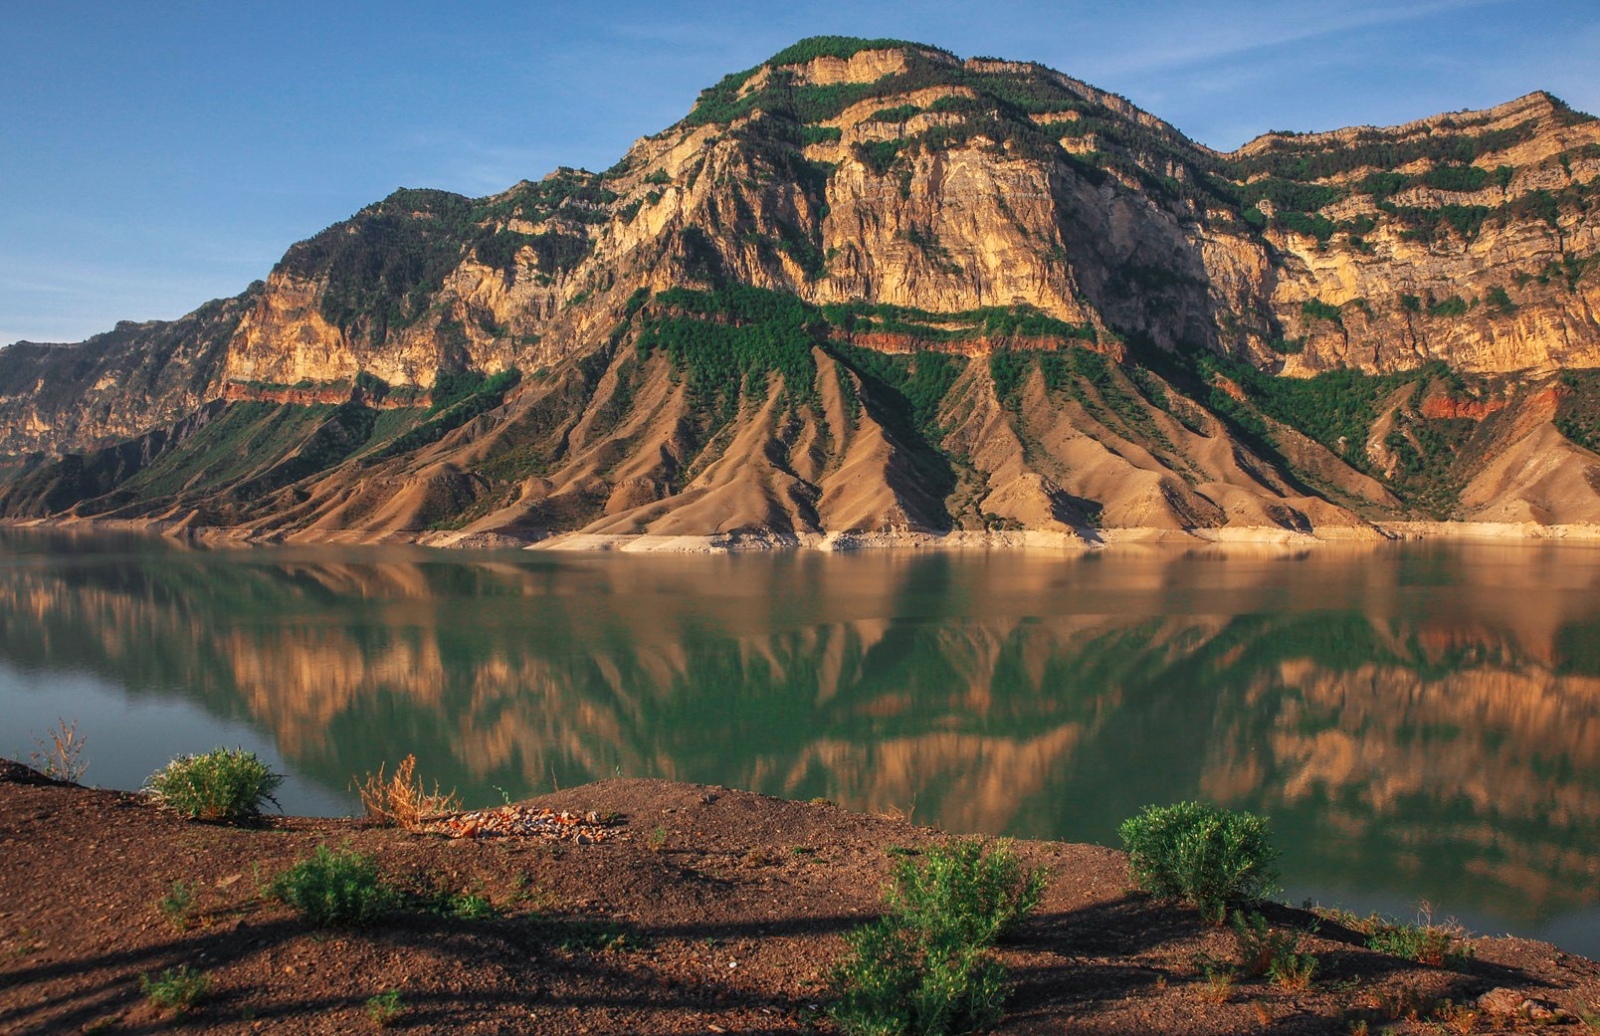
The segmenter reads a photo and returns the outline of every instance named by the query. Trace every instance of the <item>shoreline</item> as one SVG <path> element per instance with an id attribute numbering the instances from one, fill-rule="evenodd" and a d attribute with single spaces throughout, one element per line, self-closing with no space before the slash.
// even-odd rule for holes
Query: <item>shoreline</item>
<path id="1" fill-rule="evenodd" d="M 814 551 L 826 553 L 890 550 L 929 552 L 1023 551 L 1086 554 L 1122 547 L 1240 546 L 1295 549 L 1424 541 L 1600 544 L 1600 523 L 1562 524 L 1429 521 L 1378 522 L 1364 526 L 1330 526 L 1304 531 L 1272 526 L 1248 526 L 1186 529 L 1140 528 L 926 532 L 913 530 L 876 532 L 790 533 L 751 531 L 698 535 L 560 533 L 533 539 L 504 533 L 452 531 L 386 532 L 302 530 L 286 533 L 261 529 L 202 526 L 162 519 L 53 518 L 0 521 L 0 529 L 149 535 L 216 548 L 319 546 L 411 546 L 445 550 L 520 550 L 583 553 L 714 554 Z"/>

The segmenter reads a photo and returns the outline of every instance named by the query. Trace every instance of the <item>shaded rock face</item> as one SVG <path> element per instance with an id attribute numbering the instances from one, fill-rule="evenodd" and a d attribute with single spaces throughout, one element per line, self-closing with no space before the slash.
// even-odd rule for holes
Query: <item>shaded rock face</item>
<path id="1" fill-rule="evenodd" d="M 173 423 L 222 393 L 221 371 L 240 321 L 263 292 L 259 283 L 236 298 L 211 302 L 176 322 L 120 323 L 116 329 L 78 344 L 61 345 L 20 342 L 0 351 L 0 416 L 5 452 L 13 455 L 44 451 L 81 450 L 114 443 Z"/>
<path id="2" fill-rule="evenodd" d="M 1264 137 L 1229 155 L 1212 152 L 1127 102 L 1038 65 L 958 58 L 930 47 L 810 40 L 708 89 L 684 121 L 638 143 L 606 174 L 565 169 L 484 200 L 405 189 L 290 249 L 265 282 L 170 324 L 130 325 L 76 346 L 17 345 L 0 354 L 7 516 L 67 513 L 243 525 L 288 534 L 416 535 L 426 531 L 695 535 L 1024 529 L 1095 539 L 1098 528 L 1268 526 L 1299 532 L 1409 516 L 1566 523 L 1597 513 L 1589 384 L 1556 382 L 1559 371 L 1600 365 L 1600 263 L 1592 212 L 1600 165 L 1600 124 L 1544 94 L 1397 127 Z M 190 419 L 218 400 L 232 409 L 218 422 Z"/>

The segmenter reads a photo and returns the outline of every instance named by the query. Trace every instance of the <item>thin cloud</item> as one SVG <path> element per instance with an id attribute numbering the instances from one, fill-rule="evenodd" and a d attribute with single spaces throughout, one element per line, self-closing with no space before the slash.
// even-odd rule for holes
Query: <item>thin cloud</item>
<path id="1" fill-rule="evenodd" d="M 1091 60 L 1095 75 L 1130 75 L 1155 71 L 1163 72 L 1243 57 L 1265 50 L 1334 37 L 1365 29 L 1398 24 L 1471 9 L 1505 5 L 1511 0 L 1437 0 L 1428 3 L 1364 8 L 1344 8 L 1334 13 L 1313 12 L 1305 15 L 1280 7 L 1251 19 L 1224 16 L 1208 18 L 1212 26 L 1197 33 L 1187 24 L 1181 34 L 1160 40 L 1156 45 L 1121 50 L 1122 60 Z"/>
<path id="2" fill-rule="evenodd" d="M 728 29 L 720 30 L 706 26 L 703 22 L 684 21 L 659 24 L 651 24 L 635 21 L 616 21 L 608 24 L 604 29 L 610 36 L 629 42 L 659 45 L 663 49 L 677 53 L 686 47 L 702 53 L 714 53 L 736 47 L 748 38 L 745 34 Z"/>
<path id="3" fill-rule="evenodd" d="M 76 342 L 110 329 L 117 320 L 176 319 L 210 299 L 235 294 L 249 282 L 230 275 L 197 277 L 184 272 L 138 272 L 126 265 L 62 261 L 33 264 L 15 260 L 0 260 L 0 310 L 6 313 L 9 324 L 0 341 L 8 344 L 15 341 Z M 264 266 L 250 277 L 265 276 Z M 114 313 L 109 319 L 101 314 Z"/>

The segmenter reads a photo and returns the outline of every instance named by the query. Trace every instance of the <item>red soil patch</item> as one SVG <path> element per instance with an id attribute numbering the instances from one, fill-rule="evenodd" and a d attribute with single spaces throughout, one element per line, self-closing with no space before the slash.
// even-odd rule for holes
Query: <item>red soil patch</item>
<path id="1" fill-rule="evenodd" d="M 1462 399 L 1445 395 L 1431 396 L 1424 400 L 1420 409 L 1421 415 L 1428 419 L 1455 419 L 1464 418 L 1480 421 L 1506 407 L 1508 403 L 1504 399 L 1480 400 Z"/>

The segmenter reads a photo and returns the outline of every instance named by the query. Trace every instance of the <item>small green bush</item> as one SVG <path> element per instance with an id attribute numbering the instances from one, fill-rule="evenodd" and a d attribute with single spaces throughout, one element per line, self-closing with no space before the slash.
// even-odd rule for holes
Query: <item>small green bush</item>
<path id="1" fill-rule="evenodd" d="M 1285 952 L 1293 952 L 1298 941 L 1294 932 L 1272 932 L 1261 912 L 1253 912 L 1248 915 L 1241 911 L 1233 913 L 1231 921 L 1238 970 L 1245 978 L 1255 978 L 1268 974 L 1275 959 Z"/>
<path id="2" fill-rule="evenodd" d="M 1323 320 L 1342 325 L 1342 312 L 1340 308 L 1313 298 L 1304 300 L 1302 304 L 1302 314 L 1308 320 Z"/>
<path id="3" fill-rule="evenodd" d="M 1247 979 L 1266 975 L 1276 984 L 1293 989 L 1303 989 L 1309 986 L 1319 964 L 1315 954 L 1300 952 L 1302 935 L 1294 930 L 1272 930 L 1261 913 L 1234 912 L 1232 922 L 1239 970 Z"/>
<path id="4" fill-rule="evenodd" d="M 1044 886 L 1043 870 L 1025 874 L 1004 842 L 986 854 L 982 841 L 968 840 L 930 851 L 921 866 L 907 859 L 896 867 L 884 918 L 847 936 L 848 955 L 835 967 L 832 979 L 837 1000 L 831 1012 L 844 1031 L 855 1036 L 929 1036 L 976 1031 L 999 1022 L 1008 991 L 1006 970 L 987 952 L 995 941 L 1035 908 Z"/>
<path id="5" fill-rule="evenodd" d="M 399 990 L 390 990 L 384 993 L 373 996 L 366 1001 L 366 1007 L 369 1018 L 377 1028 L 386 1028 L 392 1026 L 402 1018 L 406 1011 Z"/>
<path id="6" fill-rule="evenodd" d="M 489 919 L 495 917 L 497 913 L 495 906 L 488 898 L 478 894 L 462 892 L 449 898 L 445 912 L 449 916 L 459 919 L 472 921 Z"/>
<path id="7" fill-rule="evenodd" d="M 1519 307 L 1513 302 L 1505 289 L 1500 286 L 1495 286 L 1488 289 L 1485 296 L 1486 303 L 1498 313 L 1508 315 L 1515 312 Z"/>
<path id="8" fill-rule="evenodd" d="M 148 973 L 142 974 L 140 979 L 141 989 L 151 1003 L 160 1010 L 181 1014 L 186 1013 L 202 1001 L 209 992 L 211 981 L 207 975 L 190 969 L 187 965 L 181 965 L 176 968 L 165 969 L 159 976 L 153 977 Z"/>
<path id="9" fill-rule="evenodd" d="M 399 896 L 381 877 L 374 857 L 349 849 L 333 852 L 323 845 L 311 856 L 278 875 L 270 885 L 270 894 L 296 910 L 304 921 L 316 927 L 365 925 L 371 923 L 398 904 Z"/>
<path id="10" fill-rule="evenodd" d="M 198 883 L 187 884 L 180 880 L 176 880 L 172 884 L 167 894 L 157 901 L 157 907 L 170 926 L 177 930 L 186 930 L 193 922 L 193 914 L 195 906 L 195 893 Z"/>
<path id="11" fill-rule="evenodd" d="M 1269 967 L 1268 974 L 1273 983 L 1291 990 L 1304 990 L 1310 987 L 1319 965 L 1319 960 L 1314 954 L 1291 951 L 1275 956 Z"/>
<path id="12" fill-rule="evenodd" d="M 273 794 L 283 781 L 283 777 L 272 772 L 254 753 L 241 749 L 219 749 L 205 754 L 178 756 L 148 779 L 147 789 L 158 804 L 191 819 L 236 822 L 259 815 L 265 803 L 278 804 Z"/>
<path id="13" fill-rule="evenodd" d="M 1431 924 L 1411 924 L 1392 922 L 1374 915 L 1361 925 L 1367 932 L 1367 946 L 1375 951 L 1435 967 L 1459 967 L 1474 956 L 1475 948 L 1471 943 L 1462 939 L 1458 928 Z"/>
<path id="14" fill-rule="evenodd" d="M 1163 807 L 1152 806 L 1122 823 L 1119 832 L 1129 855 L 1130 876 L 1141 887 L 1158 897 L 1183 901 L 1197 907 L 1208 921 L 1220 924 L 1226 917 L 1228 904 L 1259 899 L 1273 889 L 1277 876 L 1272 864 L 1279 854 L 1271 845 L 1266 819 L 1247 813 L 1231 811 L 1194 802 L 1185 802 Z"/>
<path id="15" fill-rule="evenodd" d="M 988 955 L 985 948 L 960 945 L 927 945 L 917 934 L 886 919 L 853 932 L 847 940 L 850 952 L 833 976 L 841 994 L 831 1013 L 844 1032 L 853 1036 L 935 1036 L 980 1031 L 1000 1022 L 1008 991 L 1006 969 Z"/>
<path id="16" fill-rule="evenodd" d="M 909 859 L 898 864 L 887 897 L 890 913 L 906 928 L 972 945 L 990 945 L 1036 907 L 1046 879 L 1041 869 L 1024 875 L 1008 844 L 1002 842 L 986 853 L 983 841 L 967 838 L 929 851 L 920 867 Z"/>
<path id="17" fill-rule="evenodd" d="M 445 917 L 470 921 L 486 920 L 498 916 L 499 910 L 490 899 L 481 894 L 453 888 L 441 888 L 425 881 L 420 889 L 408 890 L 404 897 L 407 906 L 429 911 Z"/>

